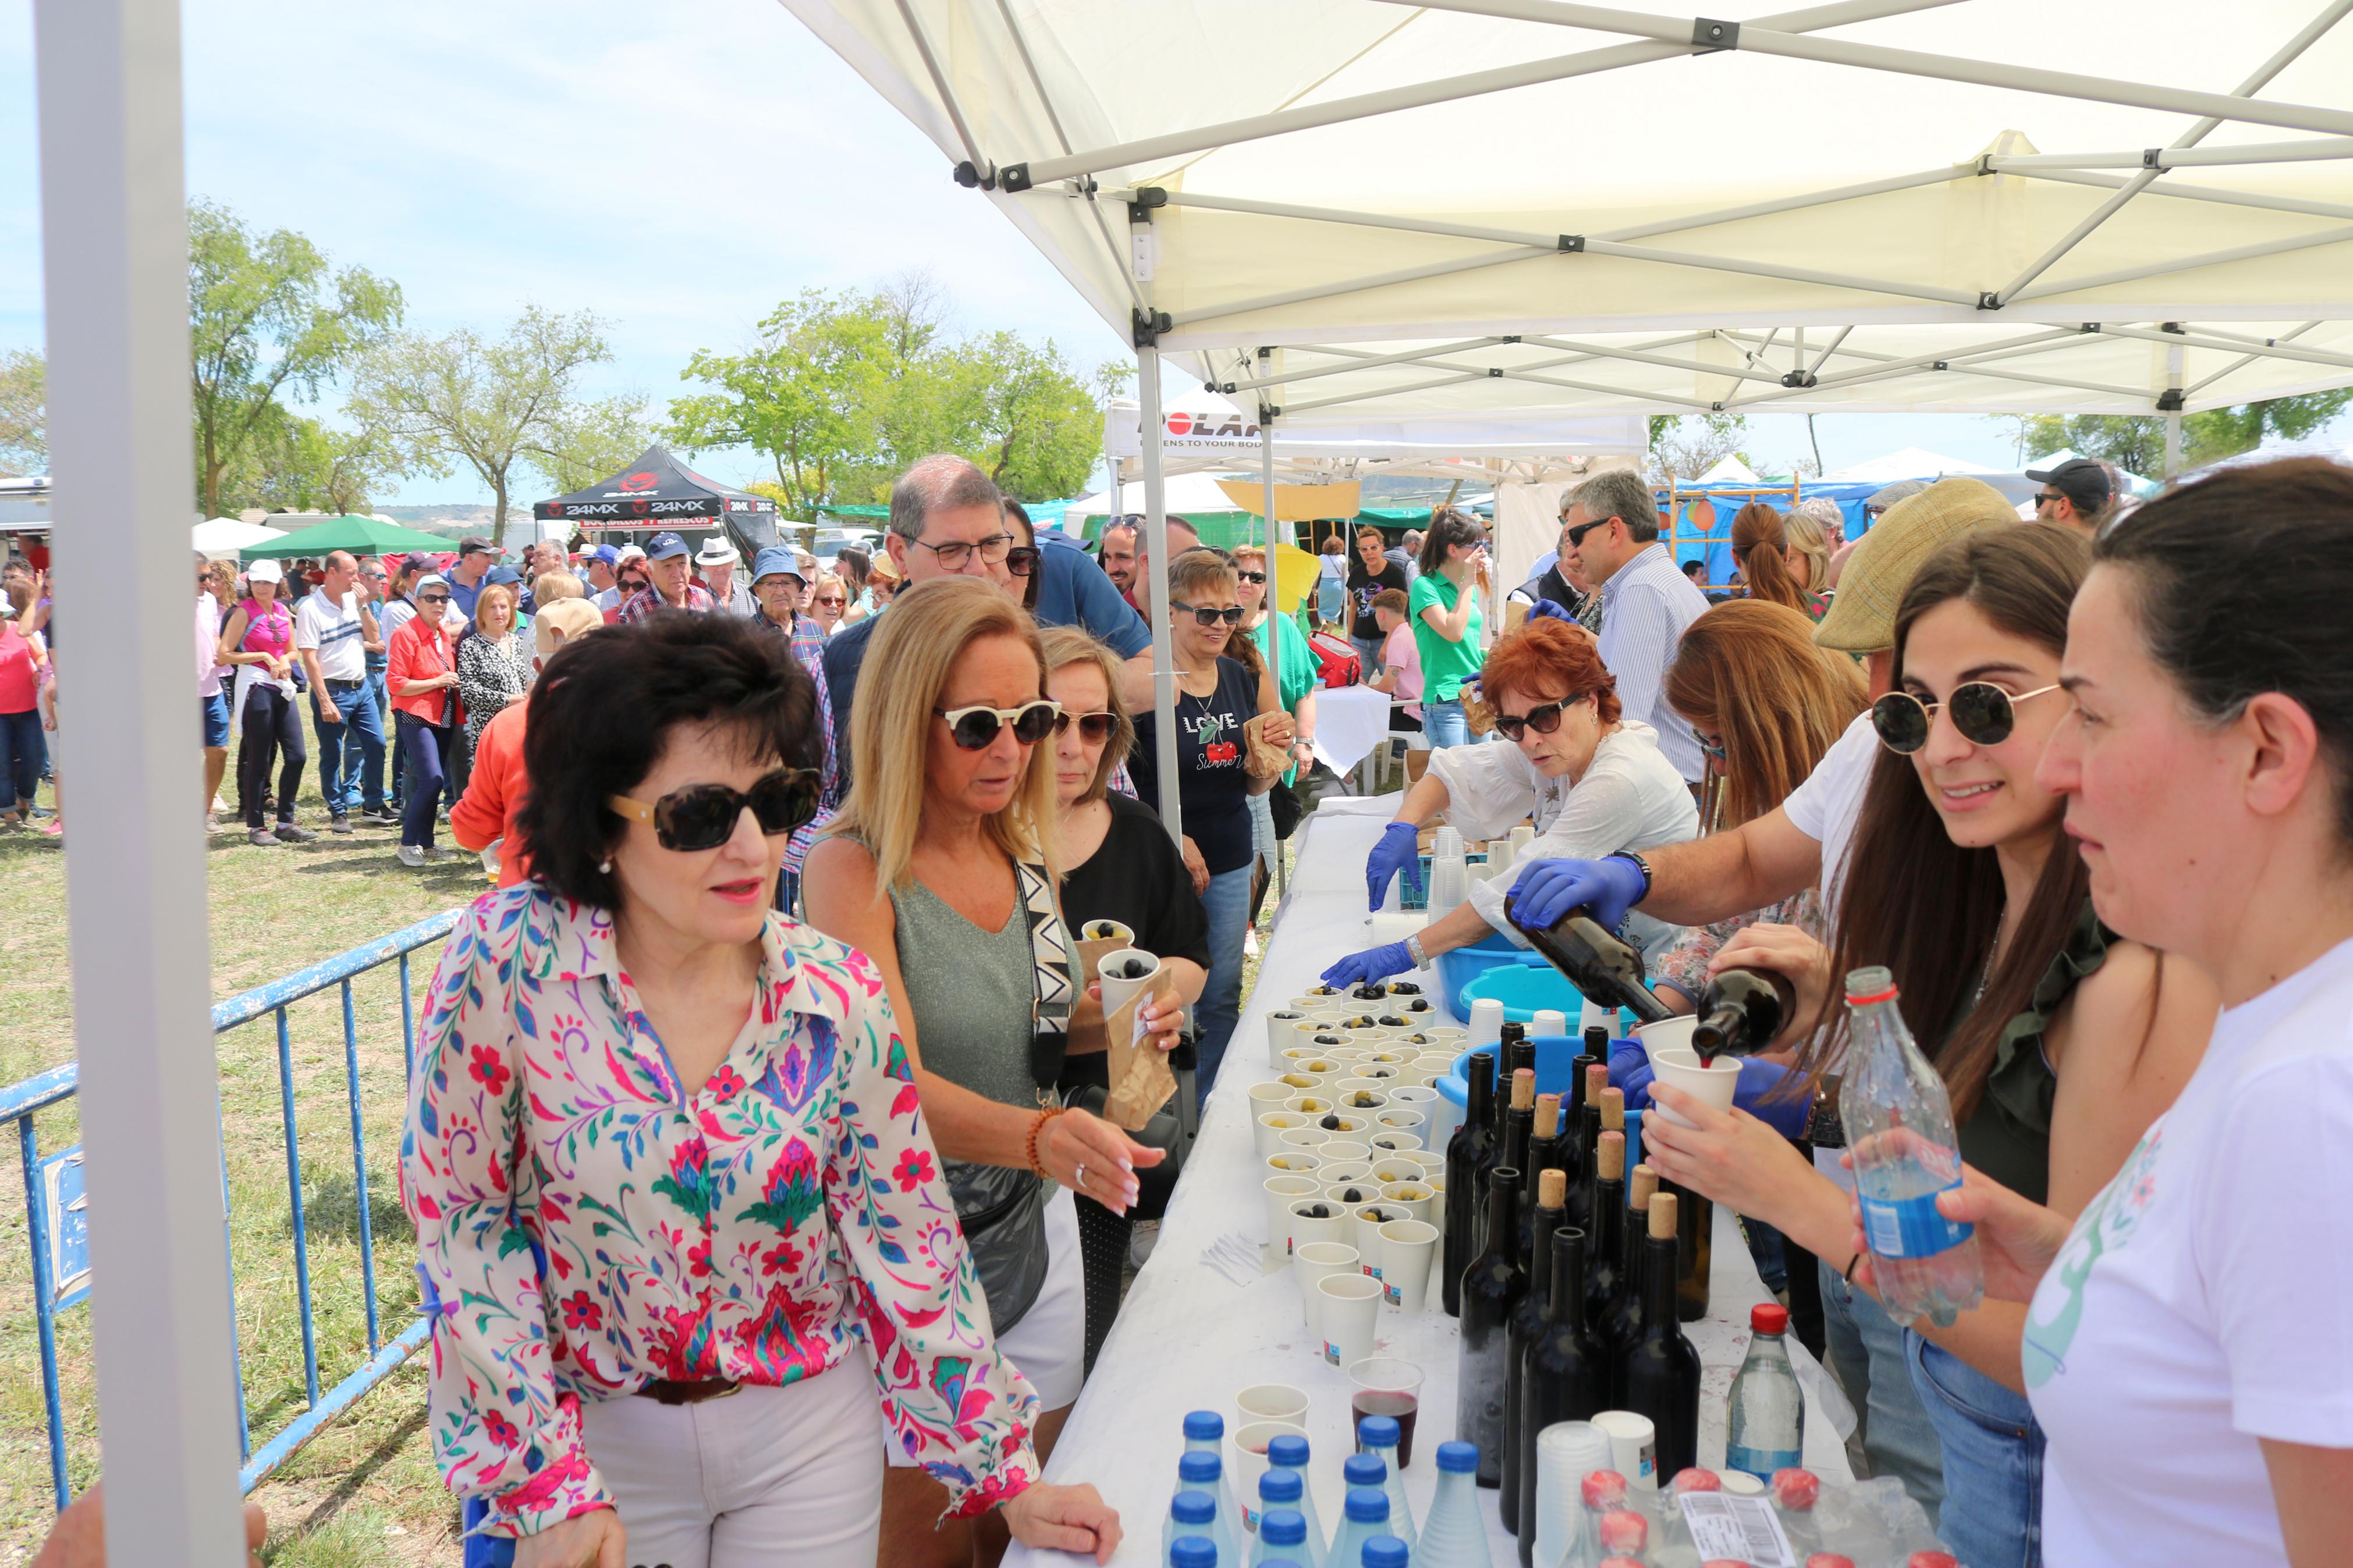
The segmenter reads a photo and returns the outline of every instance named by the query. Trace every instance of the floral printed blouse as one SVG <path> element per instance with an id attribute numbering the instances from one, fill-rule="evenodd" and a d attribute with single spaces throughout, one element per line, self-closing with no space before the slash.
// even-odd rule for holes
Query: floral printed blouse
<path id="1" fill-rule="evenodd" d="M 880 974 L 866 956 L 774 912 L 767 919 L 759 997 L 744 1030 L 702 1089 L 686 1095 L 617 956 L 611 916 L 527 882 L 482 897 L 449 936 L 421 1028 L 402 1157 L 402 1198 L 417 1226 L 426 1310 L 434 1321 L 429 1409 L 436 1457 L 453 1492 L 491 1503 L 490 1534 L 527 1534 L 612 1502 L 583 1443 L 579 1401 L 628 1395 L 649 1381 L 727 1379 L 772 1386 L 821 1374 L 850 1356 L 860 1336 L 871 1349 L 885 1421 L 904 1452 L 949 1489 L 953 1515 L 973 1516 L 1025 1489 L 1038 1472 L 1030 1444 L 1037 1396 L 999 1354 Z"/>

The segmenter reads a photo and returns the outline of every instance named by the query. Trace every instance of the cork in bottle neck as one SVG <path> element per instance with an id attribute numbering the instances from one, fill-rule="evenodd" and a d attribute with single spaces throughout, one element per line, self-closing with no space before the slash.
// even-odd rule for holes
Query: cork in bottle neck
<path id="1" fill-rule="evenodd" d="M 1606 1064 L 1595 1064 L 1588 1068 L 1586 1073 L 1586 1104 L 1598 1107 L 1601 1104 L 1601 1097 L 1608 1088 L 1608 1068 Z"/>
<path id="2" fill-rule="evenodd" d="M 1546 1140 L 1555 1137 L 1558 1131 L 1559 1106 L 1559 1096 L 1552 1094 L 1541 1094 L 1536 1097 L 1535 1105 L 1535 1136 Z"/>
<path id="3" fill-rule="evenodd" d="M 1653 1240 L 1672 1240 L 1677 1236 L 1677 1200 L 1673 1194 L 1662 1192 L 1653 1194 L 1649 1202 L 1649 1237 Z"/>
<path id="4" fill-rule="evenodd" d="M 1659 1181 L 1656 1172 L 1646 1163 L 1636 1163 L 1630 1176 L 1630 1206 L 1647 1215 L 1651 1198 L 1658 1192 Z"/>
<path id="5" fill-rule="evenodd" d="M 1566 1206 L 1567 1175 L 1564 1171 L 1555 1168 L 1547 1168 L 1539 1173 L 1537 1201 L 1539 1208 L 1556 1209 Z"/>
<path id="6" fill-rule="evenodd" d="M 1624 1091 L 1611 1087 L 1603 1090 L 1600 1098 L 1601 1123 L 1605 1130 L 1622 1131 L 1624 1126 Z"/>
<path id="7" fill-rule="evenodd" d="M 1509 1106 L 1514 1110 L 1533 1110 L 1535 1098 L 1535 1074 L 1533 1068 L 1520 1068 L 1514 1071 Z"/>
<path id="8" fill-rule="evenodd" d="M 1625 1140 L 1623 1133 L 1605 1131 L 1601 1135 L 1596 1156 L 1596 1169 L 1599 1179 L 1604 1181 L 1620 1180 L 1624 1171 Z"/>

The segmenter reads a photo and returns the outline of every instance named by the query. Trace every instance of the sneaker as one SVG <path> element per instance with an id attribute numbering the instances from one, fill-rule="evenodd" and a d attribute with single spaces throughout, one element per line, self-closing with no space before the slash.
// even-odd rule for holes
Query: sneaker
<path id="1" fill-rule="evenodd" d="M 281 843 L 298 843 L 310 841 L 316 837 L 315 834 L 290 822 L 279 824 L 274 835 Z"/>
<path id="2" fill-rule="evenodd" d="M 362 826 L 398 826 L 402 819 L 399 815 L 389 809 L 380 807 L 363 811 L 358 814 L 357 820 Z"/>
<path id="3" fill-rule="evenodd" d="M 330 831 L 339 835 L 350 835 L 354 831 L 348 813 L 335 813 L 331 815 L 330 823 Z"/>
<path id="4" fill-rule="evenodd" d="M 404 844 L 397 847 L 396 857 L 400 865 L 412 868 L 421 868 L 427 865 L 428 853 L 424 847 Z"/>
<path id="5" fill-rule="evenodd" d="M 1139 1220 L 1134 1225 L 1129 1247 L 1129 1263 L 1131 1268 L 1140 1270 L 1149 1259 L 1156 1246 L 1160 1226 L 1159 1221 Z"/>
<path id="6" fill-rule="evenodd" d="M 276 847 L 280 841 L 267 829 L 254 828 L 248 831 L 248 839 L 249 844 L 258 847 Z"/>

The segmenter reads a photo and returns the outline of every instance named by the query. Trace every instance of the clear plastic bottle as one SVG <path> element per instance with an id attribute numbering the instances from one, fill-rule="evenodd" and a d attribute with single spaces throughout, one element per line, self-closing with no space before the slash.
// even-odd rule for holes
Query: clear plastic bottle
<path id="1" fill-rule="evenodd" d="M 1479 1455 L 1474 1444 L 1453 1439 L 1440 1445 L 1435 1454 L 1439 1478 L 1433 1500 L 1414 1549 L 1418 1568 L 1493 1568 L 1485 1522 L 1478 1504 L 1475 1479 Z"/>
<path id="2" fill-rule="evenodd" d="M 1361 1563 L 1364 1543 L 1376 1537 L 1391 1538 L 1388 1524 L 1388 1503 L 1387 1494 L 1377 1486 L 1354 1486 L 1346 1492 L 1345 1515 L 1327 1559 L 1327 1568 Z"/>
<path id="3" fill-rule="evenodd" d="M 1787 1309 L 1766 1302 L 1751 1308 L 1752 1340 L 1729 1396 L 1729 1426 L 1726 1468 L 1747 1473 L 1768 1485 L 1777 1472 L 1801 1466 L 1804 1396 L 1786 1349 Z"/>
<path id="4" fill-rule="evenodd" d="M 1282 1471 L 1293 1472 L 1300 1484 L 1298 1507 L 1307 1521 L 1307 1550 L 1302 1557 L 1311 1560 L 1303 1563 L 1303 1568 L 1325 1568 L 1325 1553 L 1329 1537 L 1323 1530 L 1308 1473 L 1311 1451 L 1308 1439 L 1303 1436 L 1288 1434 L 1274 1437 L 1268 1446 L 1269 1475 Z"/>
<path id="5" fill-rule="evenodd" d="M 1383 1466 L 1383 1479 L 1361 1483 L 1380 1486 L 1389 1498 L 1391 1533 L 1405 1541 L 1410 1549 L 1416 1542 L 1415 1523 L 1398 1461 L 1401 1432 L 1399 1423 L 1392 1416 L 1367 1416 L 1358 1423 L 1358 1438 L 1364 1451 L 1355 1458 L 1373 1458 Z M 1348 1485 L 1360 1484 L 1351 1479 Z"/>
<path id="6" fill-rule="evenodd" d="M 1164 1521 L 1162 1562 L 1173 1564 L 1175 1548 L 1177 1542 L 1192 1537 L 1215 1544 L 1215 1500 L 1209 1493 L 1180 1489 L 1172 1500 L 1168 1519 Z"/>
<path id="7" fill-rule="evenodd" d="M 1261 1520 L 1257 1541 L 1251 1551 L 1250 1568 L 1261 1568 L 1271 1560 L 1297 1560 L 1306 1557 L 1306 1521 L 1296 1509 L 1284 1507 L 1270 1510 Z"/>
<path id="8" fill-rule="evenodd" d="M 1231 1510 L 1224 1494 L 1221 1457 L 1215 1453 L 1189 1451 L 1181 1456 L 1179 1468 L 1179 1491 L 1199 1491 L 1210 1495 L 1214 1510 L 1214 1528 L 1209 1533 L 1218 1545 L 1222 1562 L 1229 1565 L 1240 1564 L 1243 1554 L 1240 1548 L 1242 1535 L 1239 1515 Z"/>
<path id="9" fill-rule="evenodd" d="M 1187 1413 L 1183 1421 L 1184 1453 L 1206 1453 L 1219 1458 L 1222 1465 L 1224 1428 L 1223 1417 L 1214 1410 L 1198 1410 Z M 1240 1542 L 1243 1531 L 1240 1500 L 1221 1476 L 1214 1490 L 1219 1503 L 1219 1518 L 1230 1527 L 1233 1542 Z M 1228 1568 L 1238 1568 L 1230 1542 L 1224 1546 Z"/>
<path id="10" fill-rule="evenodd" d="M 1366 1540 L 1360 1554 L 1359 1568 L 1409 1568 L 1411 1552 L 1407 1543 L 1396 1536 L 1379 1535 Z"/>
<path id="11" fill-rule="evenodd" d="M 1942 1079 L 1919 1051 L 1897 1005 L 1897 988 L 1888 969 L 1871 965 L 1846 976 L 1851 1029 L 1840 1105 L 1882 1306 L 1899 1323 L 1925 1314 L 1943 1327 L 1983 1300 L 1983 1268 L 1972 1226 L 1947 1220 L 1935 1206 L 1936 1194 L 1961 1185 L 1960 1161 L 1948 1095 Z"/>
<path id="12" fill-rule="evenodd" d="M 1226 1562 L 1213 1540 L 1199 1536 L 1184 1536 L 1173 1541 L 1165 1555 L 1167 1568 L 1233 1568 Z"/>

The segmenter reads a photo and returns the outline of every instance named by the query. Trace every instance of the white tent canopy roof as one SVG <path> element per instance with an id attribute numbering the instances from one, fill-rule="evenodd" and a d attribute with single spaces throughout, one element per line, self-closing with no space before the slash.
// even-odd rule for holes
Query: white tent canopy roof
<path id="1" fill-rule="evenodd" d="M 1997 471 L 1989 467 L 1911 447 L 1845 468 L 1824 476 L 1825 481 L 1889 483 L 1908 479 L 1978 475 Z"/>
<path id="2" fill-rule="evenodd" d="M 1290 415 L 1347 395 L 1358 418 L 1713 409 L 2136 412 L 2222 405 L 2353 381 L 2353 27 L 2337 26 L 2353 0 L 2242 0 L 2222 24 L 2203 0 L 1850 0 L 1795 12 L 1732 2 L 1698 46 L 1692 17 L 1544 0 L 784 0 L 970 174 L 1124 337 L 1140 311 L 1169 352 L 1220 386 L 1251 381 L 1251 349 L 1287 346 L 1282 370 L 1335 374 L 1250 389 Z"/>

